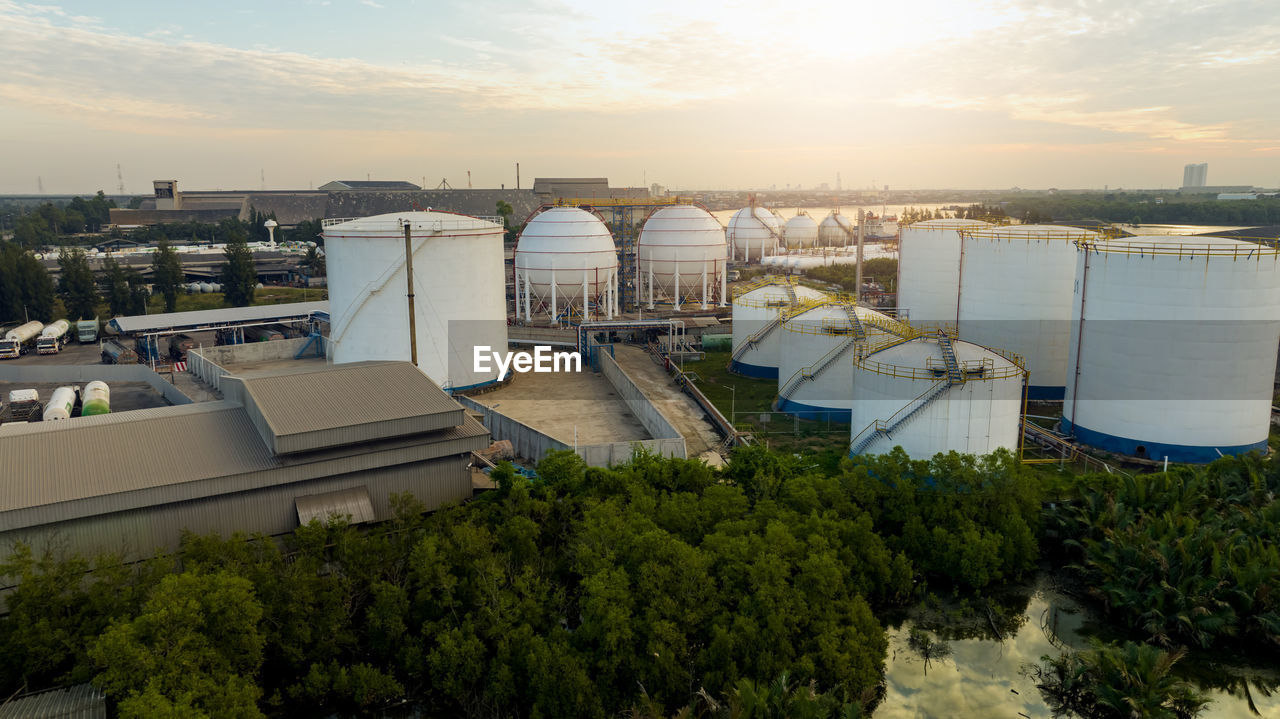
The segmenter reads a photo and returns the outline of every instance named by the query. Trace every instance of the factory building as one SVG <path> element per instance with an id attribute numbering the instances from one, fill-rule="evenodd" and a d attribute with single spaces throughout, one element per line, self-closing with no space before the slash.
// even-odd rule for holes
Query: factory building
<path id="1" fill-rule="evenodd" d="M 473 359 L 476 347 L 488 347 L 504 352 L 507 343 L 503 267 L 503 226 L 499 218 L 477 218 L 437 211 L 413 211 L 348 220 L 336 219 L 324 221 L 334 361 L 340 363 L 368 360 L 411 360 L 407 267 L 405 261 L 405 227 L 408 223 L 413 253 L 413 285 L 418 367 L 445 389 L 462 390 L 496 382 L 498 371 L 476 372 Z"/>
<path id="2" fill-rule="evenodd" d="M 1209 462 L 1221 455 L 1267 449 L 1280 328 L 1280 251 L 1273 247 L 1236 239 L 1212 237 L 1134 237 L 1079 241 L 1067 373 L 1068 381 L 1062 426 L 1080 442 L 1121 454 L 1160 461 Z"/>
<path id="3" fill-rule="evenodd" d="M 86 555 L 114 552 L 130 560 L 176 549 L 182 532 L 284 534 L 311 520 L 341 513 L 357 523 L 391 519 L 390 494 L 409 492 L 431 509 L 470 497 L 469 453 L 489 445 L 489 433 L 418 369 L 405 362 L 368 362 L 222 378 L 224 400 L 67 419 L 55 423 L 7 424 L 0 428 L 0 452 L 6 459 L 6 490 L 0 498 L 0 545 L 7 553 L 18 540 L 29 543 L 38 551 L 74 552 Z"/>

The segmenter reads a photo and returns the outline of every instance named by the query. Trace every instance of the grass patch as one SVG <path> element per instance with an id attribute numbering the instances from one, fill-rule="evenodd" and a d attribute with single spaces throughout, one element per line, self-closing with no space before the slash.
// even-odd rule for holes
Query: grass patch
<path id="1" fill-rule="evenodd" d="M 323 289 L 308 289 L 288 287 L 265 287 L 256 291 L 253 306 L 270 305 L 323 300 L 327 299 L 327 291 Z M 202 293 L 198 294 L 178 294 L 175 311 L 180 312 L 227 308 L 223 293 Z M 150 314 L 164 313 L 164 297 L 158 294 L 152 296 L 148 303 L 148 310 Z"/>

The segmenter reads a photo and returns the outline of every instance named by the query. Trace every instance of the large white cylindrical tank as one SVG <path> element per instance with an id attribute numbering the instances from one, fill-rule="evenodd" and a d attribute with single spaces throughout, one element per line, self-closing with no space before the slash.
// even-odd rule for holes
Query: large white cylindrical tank
<path id="1" fill-rule="evenodd" d="M 780 337 L 783 350 L 779 353 L 777 410 L 806 419 L 848 422 L 854 399 L 852 383 L 853 360 L 857 355 L 913 335 L 912 328 L 879 312 L 847 302 L 829 301 L 789 315 L 783 320 Z"/>
<path id="2" fill-rule="evenodd" d="M 724 229 L 716 218 L 704 209 L 690 204 L 659 209 L 646 220 L 637 242 L 637 269 L 636 286 L 640 288 L 640 297 L 647 301 L 648 308 L 654 308 L 655 296 L 670 298 L 678 310 L 684 301 L 699 300 L 704 310 L 714 303 L 725 304 L 727 247 Z"/>
<path id="3" fill-rule="evenodd" d="M 1221 455 L 1267 449 L 1280 328 L 1280 257 L 1277 249 L 1242 240 L 1210 237 L 1137 237 L 1079 243 L 1073 309 L 1074 331 L 1071 338 L 1063 426 L 1081 442 L 1125 455 L 1185 462 L 1209 462 Z"/>
<path id="4" fill-rule="evenodd" d="M 1018 225 L 961 229 L 962 239 L 959 297 L 957 310 L 959 336 L 971 342 L 1015 352 L 1025 358 L 1030 376 L 1029 398 L 1058 400 L 1065 394 L 1067 356 L 1070 342 L 1072 289 L 1075 277 L 1075 241 L 1096 239 L 1098 234 L 1072 227 L 1043 225 Z"/>
<path id="5" fill-rule="evenodd" d="M 902 228 L 900 236 L 897 303 L 899 314 L 916 323 L 954 328 L 957 319 L 960 275 L 961 237 L 959 230 L 990 227 L 988 223 L 978 220 L 956 219 L 937 219 L 918 222 Z"/>
<path id="6" fill-rule="evenodd" d="M 43 416 L 43 421 L 68 420 L 74 407 L 76 397 L 74 388 L 69 386 L 63 386 L 54 390 L 49 401 L 45 406 Z"/>
<path id="7" fill-rule="evenodd" d="M 410 360 L 404 226 L 409 223 L 412 246 L 418 367 L 434 381 L 445 389 L 460 389 L 491 383 L 497 379 L 497 370 L 475 371 L 475 347 L 488 347 L 495 352 L 506 352 L 508 339 L 501 223 L 440 211 L 414 211 L 347 220 L 327 220 L 324 227 L 334 361 L 340 363 L 368 360 Z"/>
<path id="8" fill-rule="evenodd" d="M 856 400 L 851 411 L 851 454 L 882 454 L 900 445 L 911 458 L 926 459 L 943 452 L 986 454 L 1000 448 L 1016 451 L 1019 441 L 1024 372 L 1019 359 L 969 342 L 950 341 L 963 382 L 951 382 L 941 341 L 935 336 L 926 336 L 893 346 L 854 362 L 852 385 Z"/>
<path id="9" fill-rule="evenodd" d="M 780 315 L 801 305 L 816 302 L 827 298 L 826 293 L 783 281 L 762 283 L 734 297 L 732 308 L 733 349 L 730 366 L 731 371 L 748 376 L 773 379 L 777 379 L 781 347 Z"/>
<path id="10" fill-rule="evenodd" d="M 802 211 L 788 220 L 785 225 L 783 234 L 786 247 L 790 249 L 800 249 L 814 247 L 818 242 L 818 224 L 806 213 Z"/>
<path id="11" fill-rule="evenodd" d="M 6 332 L 5 339 L 24 343 L 40 335 L 44 327 L 43 323 L 36 321 L 30 321 Z"/>
<path id="12" fill-rule="evenodd" d="M 726 236 L 731 252 L 731 259 L 749 262 L 760 262 L 763 257 L 776 254 L 779 246 L 780 234 L 780 227 L 776 216 L 767 209 L 760 207 L 747 207 L 739 210 L 732 215 L 726 229 Z"/>
<path id="13" fill-rule="evenodd" d="M 200 283 L 198 287 L 200 293 L 208 293 L 212 292 L 212 283 Z"/>
<path id="14" fill-rule="evenodd" d="M 856 243 L 856 226 L 847 216 L 840 214 L 838 210 L 832 210 L 818 226 L 818 242 L 819 246 L 840 247 Z"/>
<path id="15" fill-rule="evenodd" d="M 536 215 L 528 222 L 518 238 L 514 257 L 517 313 L 528 321 L 536 314 L 548 314 L 554 323 L 590 318 L 611 319 L 617 312 L 618 257 L 613 239 L 606 225 L 593 213 L 574 207 L 552 207 Z"/>
<path id="16" fill-rule="evenodd" d="M 84 386 L 82 400 L 82 416 L 89 416 L 101 414 L 106 414 L 110 412 L 110 392 L 109 387 L 105 382 L 98 380 L 92 380 Z"/>
<path id="17" fill-rule="evenodd" d="M 69 328 L 68 320 L 60 319 L 44 327 L 41 331 L 40 337 L 55 338 L 63 336 Z"/>

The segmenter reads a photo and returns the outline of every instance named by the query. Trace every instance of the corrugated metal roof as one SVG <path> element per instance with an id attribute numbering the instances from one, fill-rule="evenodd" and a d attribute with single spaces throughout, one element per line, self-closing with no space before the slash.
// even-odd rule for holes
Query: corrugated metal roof
<path id="1" fill-rule="evenodd" d="M 52 690 L 14 699 L 0 706 L 0 719 L 106 719 L 107 715 L 106 703 L 104 695 L 88 683 L 65 688 Z"/>
<path id="2" fill-rule="evenodd" d="M 137 316 L 115 317 L 110 323 L 122 333 L 131 334 L 161 330 L 269 321 L 305 316 L 317 311 L 329 312 L 329 305 L 327 301 L 293 303 L 233 308 L 226 308 Z"/>
<path id="3" fill-rule="evenodd" d="M 246 408 L 268 444 L 278 455 L 433 431 L 463 424 L 463 409 L 423 373 L 409 362 L 363 362 L 312 369 L 226 379 L 243 383 Z"/>
<path id="4" fill-rule="evenodd" d="M 306 525 L 313 519 L 318 519 L 325 525 L 331 516 L 348 517 L 351 524 L 356 524 L 375 521 L 376 515 L 366 486 L 360 486 L 331 492 L 295 497 L 295 505 L 300 525 Z"/>

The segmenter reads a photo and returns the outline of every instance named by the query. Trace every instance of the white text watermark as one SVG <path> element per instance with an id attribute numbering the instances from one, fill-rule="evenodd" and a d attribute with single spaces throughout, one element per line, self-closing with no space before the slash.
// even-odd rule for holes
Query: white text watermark
<path id="1" fill-rule="evenodd" d="M 494 352 L 490 346 L 474 346 L 473 351 L 473 371 L 482 374 L 493 371 L 495 367 L 498 371 L 498 381 L 502 381 L 512 371 L 523 373 L 530 372 L 540 373 L 559 372 L 581 372 L 582 363 L 580 353 L 576 351 L 553 352 L 550 346 L 535 346 L 533 352 Z"/>

